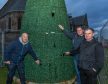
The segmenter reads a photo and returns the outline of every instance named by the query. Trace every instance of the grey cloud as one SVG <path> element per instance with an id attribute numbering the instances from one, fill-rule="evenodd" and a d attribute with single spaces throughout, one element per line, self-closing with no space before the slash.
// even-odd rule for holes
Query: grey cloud
<path id="1" fill-rule="evenodd" d="M 105 20 L 107 20 L 108 18 L 108 0 L 72 0 L 73 3 L 71 3 L 73 4 L 69 6 L 72 6 L 72 9 L 69 9 L 73 12 L 71 12 L 73 16 L 77 16 L 87 13 L 89 22 L 89 25 L 92 27 L 99 27 L 103 25 Z M 65 0 L 67 1 L 69 0 Z"/>

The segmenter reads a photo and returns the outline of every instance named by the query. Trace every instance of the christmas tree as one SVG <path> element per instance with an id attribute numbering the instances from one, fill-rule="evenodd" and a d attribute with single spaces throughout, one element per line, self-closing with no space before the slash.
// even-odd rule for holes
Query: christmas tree
<path id="1" fill-rule="evenodd" d="M 64 25 L 65 28 L 69 28 L 68 19 L 65 4 L 64 0 L 27 0 L 26 8 L 22 23 L 22 28 L 21 32 L 28 32 L 29 34 L 29 38 L 35 52 L 37 52 L 37 54 L 41 60 L 42 65 L 41 66 L 34 64 L 36 63 L 32 60 L 31 56 L 26 56 L 25 62 L 25 66 L 26 76 L 27 80 L 28 80 L 40 83 L 50 83 L 63 81 L 72 79 L 72 78 L 74 75 L 74 68 L 73 64 L 72 57 L 70 57 L 62 56 L 63 52 L 64 52 L 71 49 L 71 44 L 70 40 L 65 37 L 58 27 L 58 24 L 60 24 Z"/>

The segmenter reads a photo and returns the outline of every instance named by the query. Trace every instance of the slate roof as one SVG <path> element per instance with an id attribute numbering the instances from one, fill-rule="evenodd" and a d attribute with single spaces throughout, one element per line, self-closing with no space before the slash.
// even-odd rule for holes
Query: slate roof
<path id="1" fill-rule="evenodd" d="M 26 2 L 28 0 L 8 0 L 7 2 L 0 11 L 0 17 L 2 17 L 6 15 L 7 13 L 15 11 L 24 11 L 25 10 Z"/>
<path id="2" fill-rule="evenodd" d="M 81 26 L 81 25 L 85 24 L 85 21 L 88 26 L 87 14 L 84 15 L 83 15 L 75 17 L 71 17 L 71 22 L 73 25 L 77 25 Z"/>

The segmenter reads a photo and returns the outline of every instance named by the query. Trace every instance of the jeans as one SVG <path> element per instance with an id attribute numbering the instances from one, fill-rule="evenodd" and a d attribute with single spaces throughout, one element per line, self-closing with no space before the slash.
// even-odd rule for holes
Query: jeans
<path id="1" fill-rule="evenodd" d="M 80 76 L 80 72 L 78 66 L 78 55 L 77 55 L 75 56 L 74 57 L 74 63 L 76 72 L 77 82 L 76 80 L 77 84 L 81 84 Z"/>

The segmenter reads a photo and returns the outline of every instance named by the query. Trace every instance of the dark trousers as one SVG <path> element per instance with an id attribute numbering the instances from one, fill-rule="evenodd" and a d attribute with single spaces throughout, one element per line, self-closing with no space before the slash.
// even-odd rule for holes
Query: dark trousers
<path id="1" fill-rule="evenodd" d="M 26 84 L 25 81 L 25 77 L 24 64 L 22 63 L 17 64 L 17 65 L 13 63 L 12 62 L 9 66 L 8 64 L 8 74 L 6 84 L 12 84 L 13 78 L 13 77 L 15 74 L 16 69 L 18 72 L 21 83 L 22 84 Z"/>
<path id="2" fill-rule="evenodd" d="M 80 72 L 81 84 L 97 84 L 97 76 L 96 72 L 95 72 L 92 70 L 90 70 L 80 69 Z"/>

